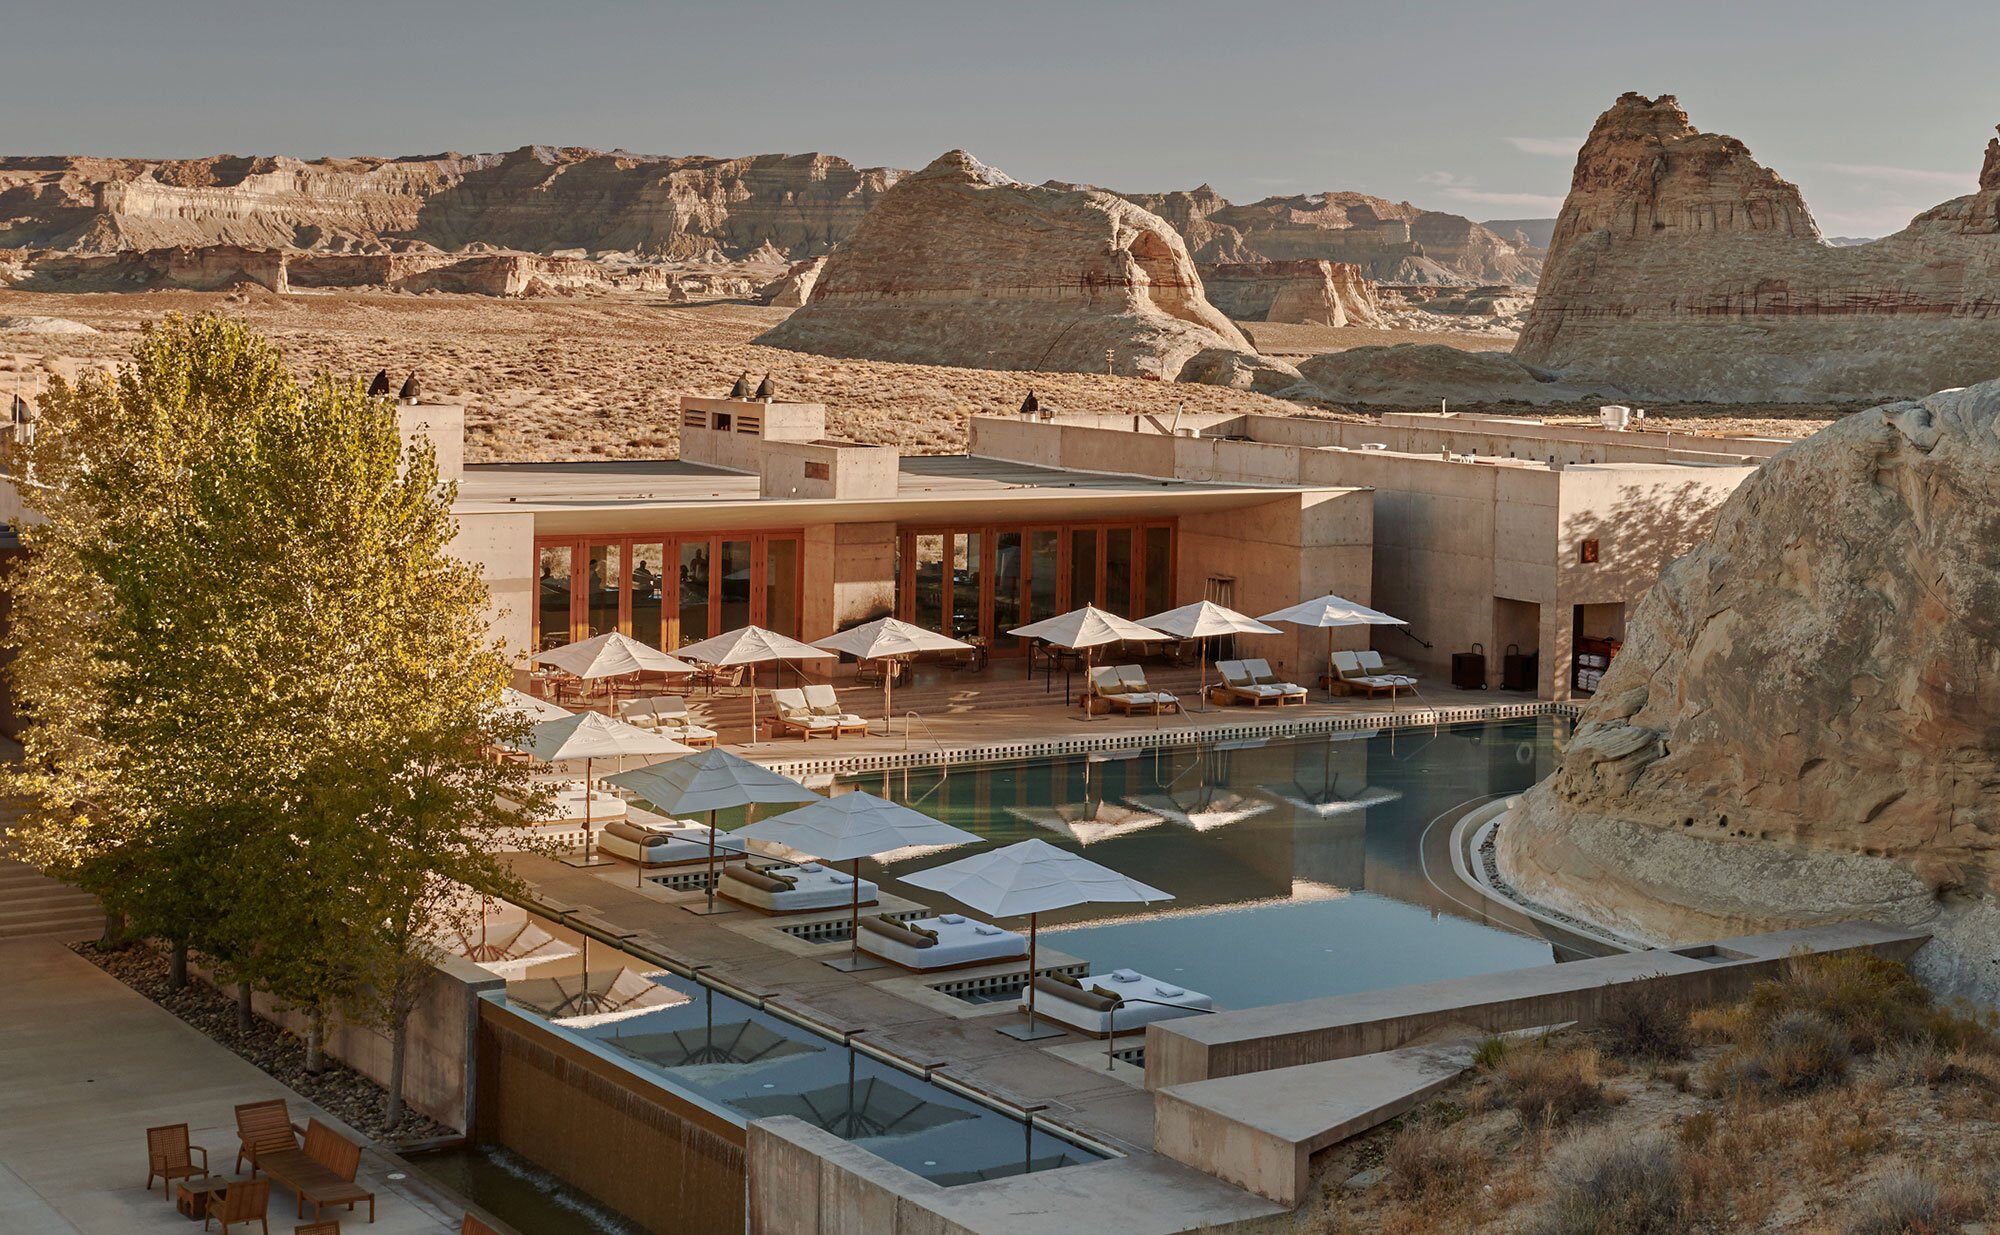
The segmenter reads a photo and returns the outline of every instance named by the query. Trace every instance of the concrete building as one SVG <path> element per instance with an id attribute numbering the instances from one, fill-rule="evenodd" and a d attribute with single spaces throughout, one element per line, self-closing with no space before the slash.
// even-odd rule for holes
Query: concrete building
<path id="1" fill-rule="evenodd" d="M 1048 468 L 1121 473 L 1209 484 L 1278 484 L 1373 491 L 1372 605 L 1409 621 L 1409 629 L 1377 628 L 1374 645 L 1440 676 L 1449 673 L 1452 653 L 1483 651 L 1488 685 L 1501 686 L 1509 649 L 1538 657 L 1531 667 L 1538 695 L 1559 700 L 1587 693 L 1622 640 L 1626 615 L 1668 564 L 1706 533 L 1719 503 L 1764 460 L 1788 443 L 1781 439 L 1713 437 L 1552 424 L 1529 418 L 1392 413 L 1368 422 L 1254 415 L 974 417 L 970 450 L 980 457 Z"/>
<path id="2" fill-rule="evenodd" d="M 1132 475 L 1132 468 L 1077 468 L 982 456 L 903 456 L 897 449 L 828 438 L 823 405 L 741 398 L 683 397 L 678 460 L 458 465 L 458 553 L 482 564 L 493 593 L 495 630 L 522 652 L 616 629 L 669 649 L 752 622 L 809 640 L 888 613 L 986 645 L 996 659 L 1024 652 L 1007 629 L 1089 603 L 1135 618 L 1208 596 L 1247 612 L 1263 612 L 1330 591 L 1366 602 L 1371 596 L 1372 495 L 1365 486 L 1304 484 L 1277 478 L 1189 479 Z M 1258 641 L 1254 650 L 1291 674 L 1315 668 L 1325 639 L 1289 632 Z M 451 458 L 458 409 L 411 406 L 408 431 L 428 433 Z"/>

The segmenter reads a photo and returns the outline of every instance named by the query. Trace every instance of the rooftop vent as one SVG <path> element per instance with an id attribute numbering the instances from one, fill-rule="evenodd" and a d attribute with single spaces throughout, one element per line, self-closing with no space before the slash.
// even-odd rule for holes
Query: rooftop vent
<path id="1" fill-rule="evenodd" d="M 736 399 L 746 399 L 750 397 L 750 387 L 747 370 L 739 375 L 729 392 L 728 398 Z"/>
<path id="2" fill-rule="evenodd" d="M 1030 389 L 1019 409 L 1019 415 L 1033 415 L 1039 413 L 1041 406 L 1036 394 Z"/>
<path id="3" fill-rule="evenodd" d="M 385 369 L 381 369 L 375 376 L 368 386 L 366 393 L 371 398 L 385 397 L 391 394 L 391 381 Z"/>
<path id="4" fill-rule="evenodd" d="M 422 389 L 416 373 L 412 371 L 398 393 L 398 399 L 405 403 L 415 403 L 421 398 Z"/>
<path id="5" fill-rule="evenodd" d="M 757 387 L 753 397 L 758 400 L 768 403 L 775 399 L 775 389 L 768 372 Z"/>

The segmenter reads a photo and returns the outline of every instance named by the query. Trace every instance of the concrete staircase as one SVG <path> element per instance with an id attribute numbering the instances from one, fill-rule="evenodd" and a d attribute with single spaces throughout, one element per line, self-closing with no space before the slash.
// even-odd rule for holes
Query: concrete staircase
<path id="1" fill-rule="evenodd" d="M 68 939 L 89 938 L 102 930 L 105 916 L 95 897 L 46 876 L 24 863 L 0 856 L 0 939 L 39 935 L 55 935 Z"/>

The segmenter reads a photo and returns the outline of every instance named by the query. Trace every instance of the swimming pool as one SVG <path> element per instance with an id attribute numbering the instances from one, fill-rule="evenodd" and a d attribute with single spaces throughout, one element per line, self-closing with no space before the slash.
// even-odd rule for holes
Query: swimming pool
<path id="1" fill-rule="evenodd" d="M 1446 728 L 1270 738 L 843 777 L 838 784 L 893 798 L 1001 844 L 1036 837 L 1073 850 L 1176 896 L 1163 906 L 1086 906 L 1041 916 L 1042 941 L 1100 968 L 1127 967 L 1210 994 L 1221 1007 L 1255 1006 L 1543 964 L 1558 957 L 1554 937 L 1520 915 L 1494 910 L 1454 882 L 1443 816 L 1469 803 L 1524 790 L 1551 770 L 1558 719 L 1544 717 Z M 888 890 L 925 904 L 939 905 L 939 896 L 901 883 L 897 876 L 951 860 L 947 851 L 876 867 Z"/>

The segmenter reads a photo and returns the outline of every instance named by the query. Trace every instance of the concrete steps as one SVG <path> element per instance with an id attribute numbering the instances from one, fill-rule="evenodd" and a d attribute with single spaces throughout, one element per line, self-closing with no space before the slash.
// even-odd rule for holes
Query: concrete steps
<path id="1" fill-rule="evenodd" d="M 24 863 L 0 857 L 0 939 L 53 934 L 68 939 L 89 937 L 101 931 L 105 917 L 95 897 L 44 875 Z"/>

